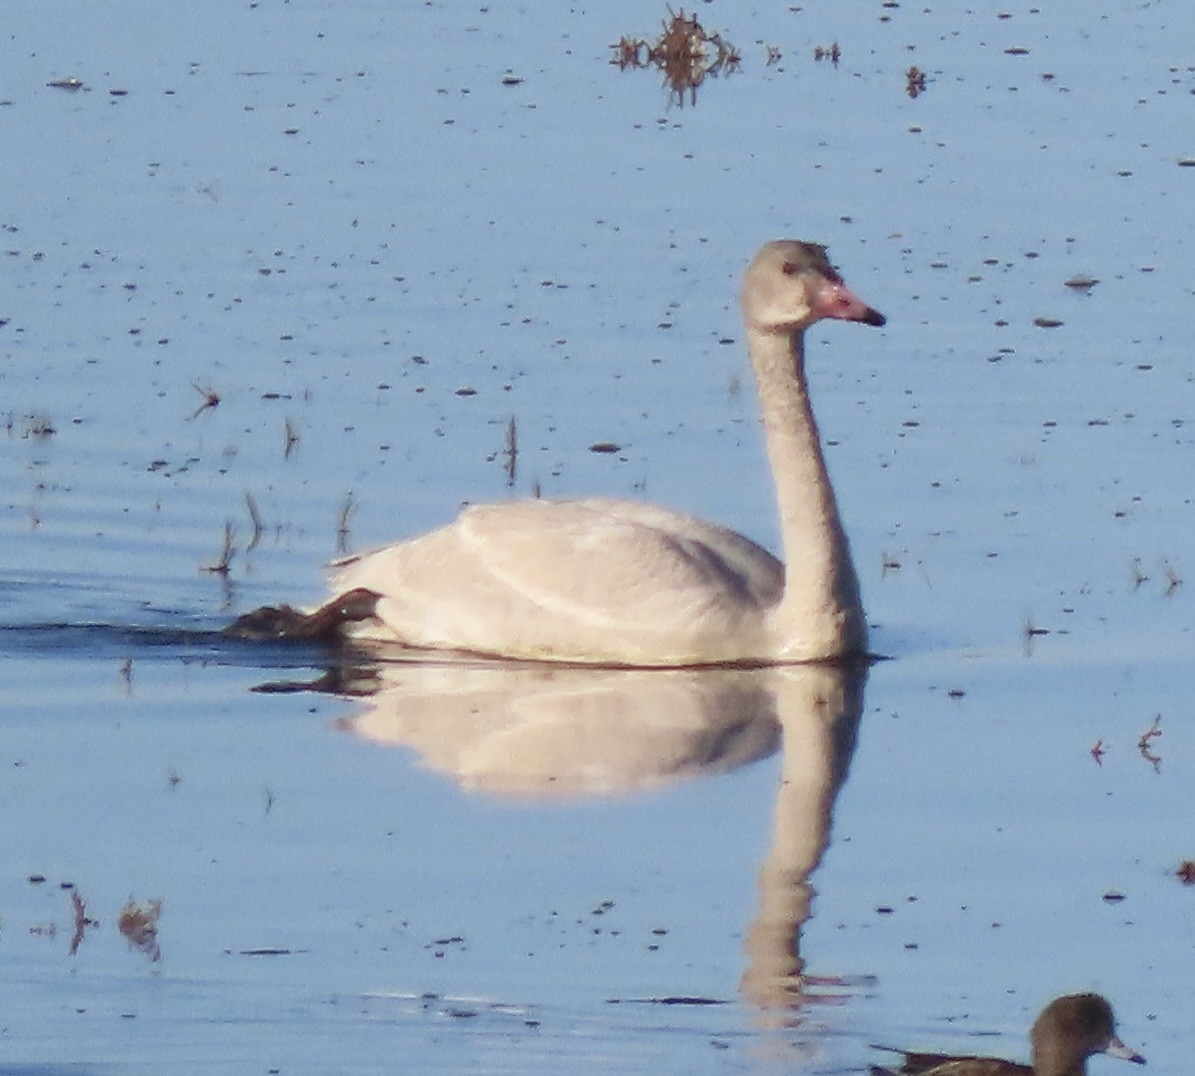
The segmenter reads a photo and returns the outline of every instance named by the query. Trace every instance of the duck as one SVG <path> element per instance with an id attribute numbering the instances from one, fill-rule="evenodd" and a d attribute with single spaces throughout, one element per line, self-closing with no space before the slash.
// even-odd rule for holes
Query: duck
<path id="1" fill-rule="evenodd" d="M 1042 1010 L 1031 1030 L 1032 1063 L 1028 1065 L 991 1057 L 963 1056 L 891 1050 L 904 1056 L 904 1062 L 896 1069 L 875 1065 L 870 1068 L 872 1076 L 1087 1076 L 1087 1058 L 1102 1053 L 1138 1064 L 1145 1064 L 1145 1059 L 1122 1042 L 1115 1032 L 1116 1024 L 1111 1004 L 1103 997 L 1092 992 L 1057 997 Z"/>
<path id="2" fill-rule="evenodd" d="M 570 500 L 526 499 L 466 506 L 453 522 L 423 535 L 339 560 L 331 566 L 332 599 L 310 613 L 275 605 L 245 614 L 229 627 L 232 634 L 252 637 L 347 638 L 355 644 L 394 644 L 413 651 L 462 653 L 494 658 L 626 667 L 760 666 L 848 659 L 866 654 L 867 629 L 856 575 L 812 409 L 806 375 L 805 333 L 823 318 L 883 327 L 887 319 L 849 288 L 822 245 L 796 239 L 765 243 L 744 271 L 740 302 L 780 524 L 782 559 L 730 528 L 667 507 L 638 501 L 595 497 Z"/>

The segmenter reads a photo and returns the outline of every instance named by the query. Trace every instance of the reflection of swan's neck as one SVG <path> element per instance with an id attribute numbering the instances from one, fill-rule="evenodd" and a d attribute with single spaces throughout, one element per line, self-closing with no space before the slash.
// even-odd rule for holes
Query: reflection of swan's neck
<path id="1" fill-rule="evenodd" d="M 801 929 L 809 917 L 815 891 L 810 879 L 827 847 L 835 798 L 847 773 L 862 705 L 862 690 L 867 666 L 803 665 L 774 670 L 772 681 L 783 736 L 782 765 L 774 813 L 771 849 L 759 872 L 759 914 L 746 933 L 748 964 L 741 983 L 745 995 L 763 1010 L 786 1010 L 800 1004 L 806 984 L 800 947 Z"/>
<path id="2" fill-rule="evenodd" d="M 805 660 L 833 657 L 865 649 L 865 626 L 859 606 L 858 586 L 824 458 L 805 382 L 803 333 L 766 332 L 749 325 L 748 342 L 759 391 L 766 445 L 775 483 L 786 575 L 784 597 L 771 616 L 778 657 Z"/>

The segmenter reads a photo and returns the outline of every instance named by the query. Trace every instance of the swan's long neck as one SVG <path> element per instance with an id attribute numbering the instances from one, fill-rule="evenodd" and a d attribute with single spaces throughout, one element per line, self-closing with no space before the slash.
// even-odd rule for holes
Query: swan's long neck
<path id="1" fill-rule="evenodd" d="M 771 627 L 780 659 L 821 661 L 866 649 L 866 629 L 860 605 L 858 585 L 827 469 L 806 385 L 802 333 L 768 332 L 748 327 L 748 340 L 759 391 L 766 445 L 776 489 L 786 576 L 783 598 L 772 614 Z"/>

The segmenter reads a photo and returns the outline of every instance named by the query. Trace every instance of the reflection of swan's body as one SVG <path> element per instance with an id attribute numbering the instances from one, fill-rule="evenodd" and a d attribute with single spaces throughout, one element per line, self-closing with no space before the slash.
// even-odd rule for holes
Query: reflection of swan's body
<path id="1" fill-rule="evenodd" d="M 455 778 L 466 788 L 499 794 L 569 796 L 630 792 L 704 774 L 722 772 L 782 750 L 769 853 L 759 873 L 760 911 L 747 933 L 748 966 L 741 985 L 748 1000 L 769 1009 L 799 1006 L 807 988 L 799 947 L 801 927 L 810 914 L 813 890 L 809 880 L 827 845 L 834 802 L 847 773 L 860 717 L 866 666 L 860 663 L 794 665 L 756 669 L 607 670 L 497 662 L 438 666 L 388 661 L 370 672 L 356 713 L 340 722 L 342 730 L 375 743 L 414 748 L 424 763 Z"/>
<path id="2" fill-rule="evenodd" d="M 297 623 L 243 618 L 240 630 L 270 634 L 311 633 L 350 619 L 352 636 L 422 649 L 463 651 L 503 657 L 636 666 L 675 666 L 741 662 L 769 663 L 825 660 L 865 651 L 866 633 L 856 581 L 805 386 L 803 331 L 824 317 L 883 325 L 884 319 L 847 288 L 818 245 L 781 240 L 764 246 L 745 273 L 742 306 L 780 514 L 785 566 L 762 547 L 727 529 L 659 506 L 600 499 L 567 502 L 527 501 L 467 508 L 455 522 L 429 534 L 339 562 L 332 581 L 339 598 Z"/>
<path id="3" fill-rule="evenodd" d="M 1086 1060 L 1095 1054 L 1103 1053 L 1139 1064 L 1145 1064 L 1145 1059 L 1125 1045 L 1116 1034 L 1112 1008 L 1105 998 L 1091 993 L 1058 997 L 1042 1011 L 1032 1029 L 1033 1062 L 1031 1066 L 995 1058 L 895 1051 L 904 1054 L 905 1059 L 898 1071 L 873 1065 L 870 1070 L 876 1076 L 1063 1076 L 1086 1076 Z"/>
<path id="4" fill-rule="evenodd" d="M 617 794 L 650 788 L 698 774 L 725 771 L 774 753 L 781 741 L 774 694 L 764 670 L 605 670 L 524 663 L 486 662 L 439 665 L 387 661 L 373 670 L 358 712 L 340 722 L 341 729 L 376 743 L 414 748 L 427 766 L 450 775 L 469 790 L 525 796 L 565 796 Z"/>

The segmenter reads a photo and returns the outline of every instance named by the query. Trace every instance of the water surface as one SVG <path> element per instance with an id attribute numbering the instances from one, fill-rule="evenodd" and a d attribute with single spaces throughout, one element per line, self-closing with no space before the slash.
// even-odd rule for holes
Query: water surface
<path id="1" fill-rule="evenodd" d="M 742 48 L 742 71 L 703 84 L 694 106 L 671 103 L 656 73 L 609 66 L 612 41 L 656 32 L 666 11 L 631 3 L 545 12 L 462 5 L 224 4 L 192 11 L 55 2 L 10 19 L 0 86 L 1 248 L 0 805 L 6 818 L 0 912 L 6 1003 L 0 1057 L 11 1072 L 376 1071 L 866 1071 L 872 1041 L 1022 1054 L 1033 1014 L 1056 993 L 1101 990 L 1155 1073 L 1185 1072 L 1195 895 L 1173 872 L 1195 854 L 1189 721 L 1193 287 L 1191 17 L 1183 6 L 1112 1 L 1074 14 L 1022 6 L 954 10 L 874 4 L 744 14 L 706 4 L 698 15 Z M 679 686 L 679 704 L 623 705 L 622 745 L 647 744 L 623 784 L 595 766 L 568 795 L 486 780 L 487 732 L 538 729 L 554 761 L 616 761 L 600 699 L 649 700 L 660 684 L 564 685 L 595 701 L 581 748 L 555 682 L 500 685 L 461 668 L 400 685 L 401 735 L 369 735 L 370 701 L 324 693 L 257 693 L 255 685 L 318 677 L 320 654 L 233 645 L 213 633 L 256 603 L 318 600 L 323 560 L 446 521 L 462 502 L 531 493 L 643 496 L 721 520 L 774 547 L 777 529 L 733 295 L 754 247 L 779 234 L 826 242 L 850 283 L 891 319 L 882 333 L 821 325 L 809 336 L 814 395 L 879 652 L 854 719 L 788 719 L 774 684 Z M 129 943 L 116 925 L 127 900 L 160 900 L 159 959 Z M 94 921 L 75 946 L 74 892 Z M 928 74 L 923 95 L 905 94 L 911 64 Z M 484 728 L 451 719 L 480 699 Z M 519 450 L 512 480 L 505 451 L 512 417 Z M 837 41 L 839 65 L 813 59 Z"/>

